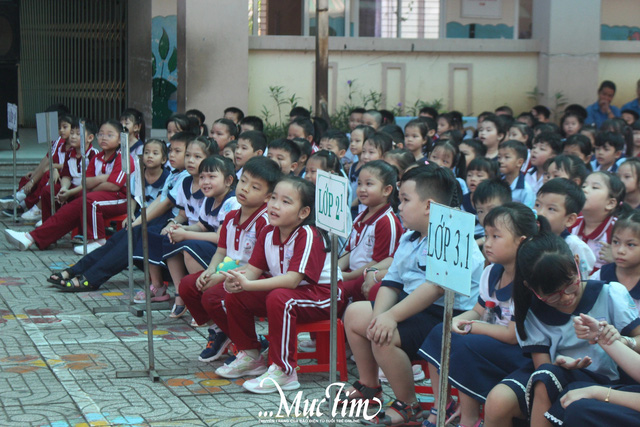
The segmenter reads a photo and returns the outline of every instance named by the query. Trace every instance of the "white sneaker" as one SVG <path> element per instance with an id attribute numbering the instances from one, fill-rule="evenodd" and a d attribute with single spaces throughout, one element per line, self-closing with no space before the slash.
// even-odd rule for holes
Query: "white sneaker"
<path id="1" fill-rule="evenodd" d="M 20 190 L 15 194 L 15 198 L 18 203 L 22 203 L 26 198 L 27 197 L 26 193 L 22 190 Z"/>
<path id="2" fill-rule="evenodd" d="M 298 346 L 298 350 L 301 352 L 315 352 L 316 350 L 316 340 L 312 339 L 308 339 L 310 340 L 303 340 L 299 341 Z"/>
<path id="3" fill-rule="evenodd" d="M 0 210 L 8 209 L 12 209 L 16 204 L 20 204 L 26 198 L 26 194 L 20 190 L 14 195 L 10 195 L 0 198 Z"/>
<path id="4" fill-rule="evenodd" d="M 35 225 L 36 228 L 42 226 L 43 222 L 42 219 L 38 221 Z"/>
<path id="5" fill-rule="evenodd" d="M 215 371 L 216 374 L 222 377 L 231 379 L 246 376 L 261 375 L 267 371 L 267 366 L 262 356 L 260 356 L 255 360 L 244 351 L 240 351 L 233 362 L 228 365 L 223 365 Z"/>
<path id="6" fill-rule="evenodd" d="M 418 382 L 424 380 L 426 376 L 420 365 L 412 365 L 412 369 L 414 382 Z M 379 368 L 379 380 L 382 382 L 388 383 L 388 380 L 383 371 Z"/>
<path id="7" fill-rule="evenodd" d="M 104 245 L 104 243 L 100 243 L 99 241 L 95 240 L 87 244 L 87 254 Z M 79 255 L 83 255 L 84 253 L 83 249 L 83 245 L 79 245 L 74 247 L 74 253 L 75 253 Z"/>
<path id="8" fill-rule="evenodd" d="M 28 235 L 28 233 L 15 231 L 9 229 L 5 229 L 4 234 L 7 241 L 9 243 L 19 250 L 24 251 L 30 248 L 30 247 L 34 242 Z"/>
<path id="9" fill-rule="evenodd" d="M 243 382 L 243 388 L 253 393 L 264 394 L 278 392 L 278 387 L 282 390 L 296 390 L 300 387 L 295 370 L 292 374 L 288 375 L 276 364 L 272 364 L 264 374 L 254 379 Z"/>
<path id="10" fill-rule="evenodd" d="M 31 209 L 21 215 L 21 218 L 26 221 L 31 221 L 35 222 L 42 219 L 42 214 L 41 210 L 36 206 L 38 205 L 34 205 Z"/>

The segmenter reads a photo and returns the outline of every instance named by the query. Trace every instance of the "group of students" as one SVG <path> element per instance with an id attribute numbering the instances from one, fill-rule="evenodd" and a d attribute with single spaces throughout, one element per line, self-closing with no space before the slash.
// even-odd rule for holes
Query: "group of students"
<path id="1" fill-rule="evenodd" d="M 330 260 L 325 234 L 315 227 L 315 181 L 318 169 L 345 176 L 351 180 L 349 203 L 354 220 L 352 232 L 340 247 L 338 304 L 360 377 L 341 398 L 375 401 L 383 396 L 380 381 L 388 381 L 396 399 L 370 422 L 375 425 L 436 424 L 437 410 L 423 415 L 415 393 L 413 360 L 424 358 L 437 395 L 444 290 L 425 280 L 429 216 L 432 201 L 476 214 L 476 241 L 471 246 L 471 296 L 455 296 L 450 378 L 461 396 L 457 402 L 448 397 L 446 419 L 459 417 L 461 426 L 510 425 L 517 419 L 531 420 L 532 425 L 587 425 L 618 417 L 621 423 L 640 415 L 638 356 L 640 281 L 640 214 L 633 210 L 640 204 L 640 161 L 635 159 L 636 127 L 614 118 L 604 122 L 596 133 L 583 127 L 574 133 L 544 121 L 549 111 L 540 105 L 514 119 L 506 107 L 479 116 L 477 134 L 470 138 L 464 132 L 461 113 L 442 113 L 426 108 L 402 130 L 385 111 L 354 109 L 349 118 L 350 134 L 327 128 L 326 123 L 299 106 L 292 111 L 287 137 L 266 142 L 261 120 L 232 107 L 207 130 L 203 114 L 195 109 L 167 119 L 167 143 L 152 138 L 131 149 L 130 156 L 143 155 L 144 181 L 147 196 L 151 301 L 169 301 L 167 274 L 176 290 L 170 317 L 179 318 L 190 312 L 193 325 L 209 326 L 209 341 L 198 358 L 205 363 L 221 359 L 233 343 L 238 352 L 215 370 L 224 378 L 258 376 L 242 384 L 248 392 L 269 393 L 300 388 L 296 371 L 296 324 L 328 319 L 330 306 Z M 127 266 L 127 231 L 122 229 L 104 241 L 104 220 L 127 212 L 119 140 L 123 123 L 129 131 L 145 127 L 137 120 L 123 121 L 106 121 L 98 131 L 85 123 L 87 151 L 96 133 L 101 152 L 92 157 L 87 170 L 87 206 L 93 250 L 71 267 L 51 275 L 48 281 L 64 292 L 93 291 Z M 61 208 L 30 233 L 5 230 L 7 241 L 23 251 L 34 245 L 44 250 L 81 222 L 80 183 L 62 175 L 57 196 Z M 78 147 L 70 135 L 60 170 L 77 170 Z M 132 223 L 134 262 L 142 262 L 142 236 L 139 216 Z M 255 317 L 268 319 L 269 341 L 255 332 Z M 70 119 L 71 135 L 79 129 L 77 119 Z M 139 292 L 133 301 L 145 302 L 145 292 Z M 299 347 L 314 348 L 313 337 Z M 489 313 L 495 322 L 480 321 Z M 48 191 L 41 190 L 42 208 Z M 613 162 L 605 155 L 613 150 Z"/>

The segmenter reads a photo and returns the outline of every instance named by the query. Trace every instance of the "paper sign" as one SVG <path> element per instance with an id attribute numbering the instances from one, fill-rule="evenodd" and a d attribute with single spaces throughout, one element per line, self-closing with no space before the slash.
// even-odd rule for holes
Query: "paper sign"
<path id="1" fill-rule="evenodd" d="M 136 167 L 132 176 L 132 180 L 134 184 L 132 187 L 132 195 L 134 199 L 140 207 L 146 207 L 146 200 L 143 199 L 143 172 L 141 167 Z"/>
<path id="2" fill-rule="evenodd" d="M 58 112 L 48 112 L 44 113 L 36 113 L 37 129 L 37 135 L 39 143 L 50 143 L 53 139 L 57 139 L 58 135 Z"/>
<path id="3" fill-rule="evenodd" d="M 338 175 L 334 175 L 322 170 L 317 170 L 316 193 L 316 224 L 318 227 L 336 234 L 343 237 L 348 238 L 352 226 L 348 208 L 348 197 L 349 179 Z"/>
<path id="4" fill-rule="evenodd" d="M 429 222 L 426 279 L 453 291 L 470 297 L 472 268 L 473 247 L 476 243 L 474 237 L 475 215 L 432 202 Z"/>
<path id="5" fill-rule="evenodd" d="M 7 103 L 7 118 L 8 128 L 13 131 L 17 133 L 18 129 L 17 104 Z"/>

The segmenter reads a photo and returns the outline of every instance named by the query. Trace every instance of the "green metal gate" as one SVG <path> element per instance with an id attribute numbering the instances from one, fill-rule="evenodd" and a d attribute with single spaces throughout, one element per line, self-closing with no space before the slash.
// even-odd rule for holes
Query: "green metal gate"
<path id="1" fill-rule="evenodd" d="M 68 106 L 73 114 L 91 119 L 98 123 L 110 118 L 117 118 L 125 107 L 126 97 L 126 34 L 127 0 L 22 0 L 20 17 L 21 39 L 20 81 L 23 121 L 24 126 L 35 126 L 35 114 L 56 103 L 62 103 Z"/>

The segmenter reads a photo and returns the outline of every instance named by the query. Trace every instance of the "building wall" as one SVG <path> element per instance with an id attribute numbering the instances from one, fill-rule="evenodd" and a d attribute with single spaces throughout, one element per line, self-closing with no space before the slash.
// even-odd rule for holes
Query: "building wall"
<path id="1" fill-rule="evenodd" d="M 640 72 L 638 69 L 638 63 L 640 59 L 640 54 L 610 53 L 601 53 L 599 64 L 599 73 L 600 81 L 605 80 L 611 80 L 616 84 L 617 90 L 616 95 L 612 103 L 619 107 L 637 97 L 636 92 L 637 82 L 640 77 Z M 597 88 L 593 88 L 593 102 L 597 100 L 596 96 Z"/>

